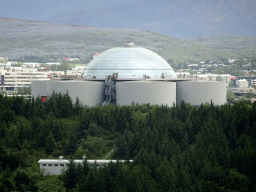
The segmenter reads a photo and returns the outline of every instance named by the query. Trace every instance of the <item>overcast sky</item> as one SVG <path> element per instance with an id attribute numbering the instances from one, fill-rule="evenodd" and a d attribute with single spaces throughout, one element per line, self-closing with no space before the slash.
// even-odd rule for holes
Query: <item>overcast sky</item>
<path id="1" fill-rule="evenodd" d="M 5 17 L 27 19 L 46 21 L 62 22 L 62 24 L 71 24 L 94 25 L 97 27 L 127 27 L 153 31 L 179 38 L 192 36 L 225 34 L 230 35 L 241 35 L 256 36 L 256 0 L 156 0 L 91 0 L 4 0 L 0 0 L 0 17 Z M 70 18 L 72 14 L 72 22 Z M 100 14 L 104 12 L 104 15 Z"/>

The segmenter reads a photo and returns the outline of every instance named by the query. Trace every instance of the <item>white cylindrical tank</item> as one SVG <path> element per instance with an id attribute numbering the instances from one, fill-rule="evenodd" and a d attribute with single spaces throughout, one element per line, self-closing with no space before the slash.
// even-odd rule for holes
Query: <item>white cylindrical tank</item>
<path id="1" fill-rule="evenodd" d="M 147 104 L 156 105 L 154 104 L 161 105 L 165 105 L 172 106 L 174 102 L 175 104 L 176 102 L 176 83 L 174 82 L 162 81 L 149 81 L 145 80 L 147 81 L 129 81 L 117 82 L 116 85 L 116 104 L 119 105 L 130 105 L 133 103 L 132 102 L 140 104 Z"/>
<path id="2" fill-rule="evenodd" d="M 226 103 L 226 84 L 225 82 L 215 81 L 180 81 L 176 83 L 176 90 L 177 96 L 176 101 L 177 99 L 177 105 L 180 105 L 181 101 L 184 101 L 185 103 L 189 103 L 192 105 L 198 105 L 196 106 L 206 103 L 210 103 L 211 101 L 216 105 L 221 105 Z"/>
<path id="3" fill-rule="evenodd" d="M 33 95 L 36 99 L 37 96 L 41 97 L 42 96 L 47 96 L 47 83 L 50 81 L 32 81 L 31 90 L 32 97 Z"/>
<path id="4" fill-rule="evenodd" d="M 32 82 L 32 96 L 37 97 L 38 95 L 41 96 L 50 96 L 53 92 L 54 91 L 57 93 L 66 93 L 67 91 L 73 102 L 75 102 L 77 96 L 79 99 L 83 104 L 84 105 L 89 105 L 87 106 L 92 107 L 103 104 L 104 99 L 104 95 L 105 85 L 103 81 L 81 81 L 71 80 L 69 81 L 50 81 L 44 82 L 36 81 Z"/>

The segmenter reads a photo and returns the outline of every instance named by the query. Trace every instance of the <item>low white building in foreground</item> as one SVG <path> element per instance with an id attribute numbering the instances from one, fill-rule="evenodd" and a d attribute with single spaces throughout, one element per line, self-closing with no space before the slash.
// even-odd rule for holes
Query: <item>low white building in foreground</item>
<path id="1" fill-rule="evenodd" d="M 66 169 L 68 165 L 71 162 L 67 159 L 63 159 L 63 158 L 61 155 L 59 159 L 41 159 L 38 161 L 41 171 L 43 171 L 44 175 L 60 175 L 63 169 Z M 124 163 L 128 161 L 126 160 L 87 160 L 87 162 L 89 165 L 93 165 L 95 164 L 100 167 L 104 166 L 109 163 L 116 163 L 117 161 L 120 162 Z M 74 160 L 74 163 L 77 164 L 83 164 L 84 160 L 82 159 L 78 159 L 80 160 Z M 129 160 L 129 162 L 133 162 L 133 160 Z"/>

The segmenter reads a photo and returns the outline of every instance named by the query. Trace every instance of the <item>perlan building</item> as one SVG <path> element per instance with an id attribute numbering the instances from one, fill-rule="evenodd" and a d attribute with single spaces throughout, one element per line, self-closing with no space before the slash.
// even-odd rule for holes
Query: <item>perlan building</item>
<path id="1" fill-rule="evenodd" d="M 32 84 L 32 95 L 35 97 L 40 96 L 50 96 L 53 91 L 64 93 L 68 92 L 74 102 L 77 96 L 83 104 L 92 107 L 99 105 L 105 106 L 111 103 L 118 105 L 131 105 L 132 103 L 158 105 L 166 105 L 171 106 L 174 104 L 179 105 L 182 100 L 193 105 L 199 105 L 203 103 L 210 103 L 211 101 L 216 105 L 223 105 L 226 101 L 226 86 L 225 82 L 213 81 L 198 81 L 187 78 L 177 78 L 171 66 L 159 55 L 145 48 L 135 46 L 130 42 L 126 42 L 123 47 L 112 48 L 102 53 L 90 62 L 84 71 L 82 80 L 53 80 L 45 82 L 35 81 Z"/>
<path id="2" fill-rule="evenodd" d="M 166 78 L 170 79 L 176 77 L 174 71 L 166 61 L 161 57 L 155 53 L 147 49 L 141 47 L 129 46 L 131 47 L 126 46 L 122 47 L 114 48 L 108 50 L 104 52 L 98 56 L 88 64 L 87 68 L 84 72 L 84 78 L 87 79 L 95 78 L 100 79 L 105 79 L 105 77 L 114 73 L 118 73 L 118 80 L 125 79 L 142 79 L 144 75 L 148 76 L 151 79 L 161 78 L 162 74 Z"/>

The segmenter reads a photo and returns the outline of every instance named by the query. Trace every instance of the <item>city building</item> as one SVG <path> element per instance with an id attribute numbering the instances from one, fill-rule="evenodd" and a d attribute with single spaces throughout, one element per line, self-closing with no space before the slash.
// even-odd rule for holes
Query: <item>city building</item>
<path id="1" fill-rule="evenodd" d="M 85 66 L 79 66 L 77 67 L 71 69 L 73 70 L 68 70 L 66 71 L 66 75 L 82 75 L 85 68 Z"/>
<path id="2" fill-rule="evenodd" d="M 145 48 L 135 46 L 130 42 L 126 42 L 123 47 L 118 47 L 110 49 L 100 54 L 90 62 L 83 72 L 83 79 L 67 78 L 64 80 L 42 82 L 36 81 L 32 83 L 32 96 L 50 96 L 53 91 L 64 93 L 68 92 L 74 102 L 77 96 L 83 104 L 91 107 L 99 105 L 105 106 L 111 103 L 118 105 L 131 105 L 132 103 L 166 105 L 171 106 L 174 104 L 179 105 L 181 101 L 196 105 L 212 101 L 215 105 L 223 105 L 226 101 L 226 82 L 219 81 L 199 80 L 195 78 L 189 78 L 182 75 L 177 77 L 172 68 L 164 59 L 157 54 Z"/>
<path id="3" fill-rule="evenodd" d="M 249 82 L 245 79 L 241 79 L 236 81 L 236 86 L 241 88 L 245 88 L 249 87 Z"/>
<path id="4" fill-rule="evenodd" d="M 72 58 L 64 57 L 64 60 L 69 61 L 79 61 L 81 59 L 77 58 Z"/>
<path id="5" fill-rule="evenodd" d="M 255 87 L 256 83 L 256 76 L 238 76 L 237 79 L 238 80 L 244 79 L 248 81 L 248 86 L 250 86 L 254 85 Z"/>
<path id="6" fill-rule="evenodd" d="M 97 53 L 93 55 L 93 59 L 94 59 L 100 54 L 98 53 Z"/>
<path id="7" fill-rule="evenodd" d="M 57 66 L 62 65 L 60 63 L 56 62 L 48 62 L 44 64 L 49 67 L 50 66 Z"/>
<path id="8" fill-rule="evenodd" d="M 22 68 L 26 69 L 29 68 L 39 68 L 39 63 L 27 62 L 26 62 L 22 64 Z"/>
<path id="9" fill-rule="evenodd" d="M 9 59 L 5 57 L 0 57 L 0 60 L 5 61 L 7 61 Z"/>
<path id="10" fill-rule="evenodd" d="M 18 68 L 16 71 L 16 69 L 8 70 L 0 70 L 1 79 L 0 90 L 5 91 L 16 91 L 20 88 L 25 87 L 30 87 L 32 83 L 32 81 L 47 81 L 51 79 L 47 73 L 38 71 L 36 70 L 27 70 Z"/>

